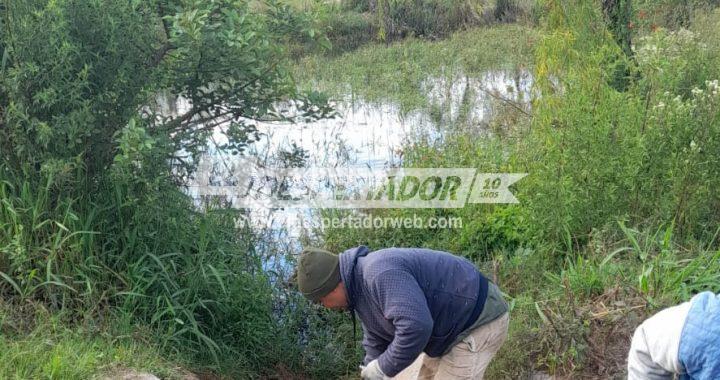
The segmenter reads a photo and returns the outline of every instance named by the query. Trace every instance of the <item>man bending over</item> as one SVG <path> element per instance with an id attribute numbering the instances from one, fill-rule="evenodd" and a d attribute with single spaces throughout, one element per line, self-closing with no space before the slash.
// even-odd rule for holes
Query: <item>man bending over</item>
<path id="1" fill-rule="evenodd" d="M 363 346 L 366 353 L 360 377 L 367 380 L 381 380 L 394 377 L 410 365 L 423 353 L 422 366 L 416 379 L 481 379 L 490 361 L 506 339 L 509 321 L 508 308 L 498 287 L 486 279 L 469 261 L 446 252 L 416 248 L 389 248 L 371 252 L 367 247 L 360 246 L 336 255 L 320 249 L 306 249 L 301 253 L 296 274 L 299 289 L 305 297 L 328 308 L 349 311 L 360 318 L 363 329 Z"/>

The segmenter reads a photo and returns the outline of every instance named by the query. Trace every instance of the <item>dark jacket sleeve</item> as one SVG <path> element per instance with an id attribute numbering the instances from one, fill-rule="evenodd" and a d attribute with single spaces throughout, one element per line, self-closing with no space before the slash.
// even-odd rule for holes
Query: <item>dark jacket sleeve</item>
<path id="1" fill-rule="evenodd" d="M 416 280 L 411 274 L 405 271 L 396 269 L 391 269 L 377 274 L 370 285 L 371 295 L 382 311 L 385 318 L 393 322 L 395 330 L 394 338 L 387 348 L 378 358 L 379 367 L 387 376 L 392 377 L 396 375 L 411 364 L 422 352 L 429 340 L 433 329 L 433 320 L 424 294 Z"/>
<path id="2" fill-rule="evenodd" d="M 365 356 L 363 362 L 366 365 L 371 361 L 378 358 L 383 352 L 387 349 L 388 343 L 382 339 L 371 334 L 369 334 L 365 328 L 363 328 L 364 332 L 362 344 L 365 351 Z"/>

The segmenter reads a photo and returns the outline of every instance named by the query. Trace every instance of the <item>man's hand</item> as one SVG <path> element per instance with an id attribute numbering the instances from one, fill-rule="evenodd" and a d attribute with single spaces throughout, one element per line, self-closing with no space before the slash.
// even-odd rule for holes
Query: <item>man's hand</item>
<path id="1" fill-rule="evenodd" d="M 370 361 L 367 366 L 363 367 L 361 365 L 361 378 L 364 380 L 383 380 L 390 379 L 383 372 L 380 368 L 377 359 Z"/>

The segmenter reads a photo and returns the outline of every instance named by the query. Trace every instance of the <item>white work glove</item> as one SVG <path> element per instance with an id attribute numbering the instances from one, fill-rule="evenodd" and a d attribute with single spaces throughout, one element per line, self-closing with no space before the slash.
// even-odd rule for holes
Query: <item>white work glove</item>
<path id="1" fill-rule="evenodd" d="M 386 380 L 391 378 L 386 376 L 380 368 L 379 364 L 377 359 L 370 361 L 367 366 L 360 366 L 361 372 L 361 378 L 364 380 Z"/>

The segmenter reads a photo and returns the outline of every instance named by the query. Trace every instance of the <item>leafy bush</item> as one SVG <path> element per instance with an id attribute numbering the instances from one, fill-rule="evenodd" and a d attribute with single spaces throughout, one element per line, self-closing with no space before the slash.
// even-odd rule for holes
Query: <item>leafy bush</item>
<path id="1" fill-rule="evenodd" d="M 214 128 L 221 123 L 229 124 L 227 150 L 239 152 L 253 140 L 252 119 L 288 119 L 273 108 L 277 101 L 296 101 L 299 116 L 310 118 L 321 116 L 324 101 L 314 94 L 306 96 L 296 90 L 284 64 L 287 54 L 282 44 L 292 36 L 312 31 L 303 18 L 289 23 L 271 2 L 262 10 L 251 10 L 248 1 L 215 2 L 160 0 L 143 2 L 12 0 L 0 4 L 0 205 L 0 294 L 11 303 L 37 302 L 75 321 L 124 321 L 151 329 L 154 342 L 169 352 L 188 357 L 201 366 L 223 366 L 236 377 L 246 377 L 270 369 L 282 359 L 282 347 L 298 347 L 294 331 L 279 330 L 271 282 L 254 247 L 256 236 L 248 230 L 236 230 L 232 213 L 218 210 L 202 212 L 178 186 L 190 175 Z M 188 108 L 177 107 L 176 99 L 183 98 Z"/>
<path id="2" fill-rule="evenodd" d="M 593 36 L 601 20 L 597 8 L 575 3 L 567 8 L 577 12 L 561 16 L 556 10 L 553 31 L 538 50 L 537 78 L 542 94 L 536 105 L 532 131 L 526 151 L 528 179 L 522 183 L 535 193 L 528 206 L 531 211 L 531 224 L 541 237 L 553 241 L 569 241 L 582 246 L 593 228 L 628 217 L 632 224 L 641 223 L 656 224 L 675 219 L 678 234 L 700 236 L 713 232 L 708 228 L 717 222 L 717 214 L 708 213 L 706 205 L 716 205 L 718 196 L 715 170 L 720 159 L 715 143 L 720 135 L 715 78 L 719 77 L 717 53 L 706 48 L 695 33 L 685 30 L 674 32 L 657 31 L 638 46 L 636 71 L 639 77 L 626 92 L 617 92 L 609 84 L 617 62 L 627 62 L 617 45 L 606 35 Z"/>

